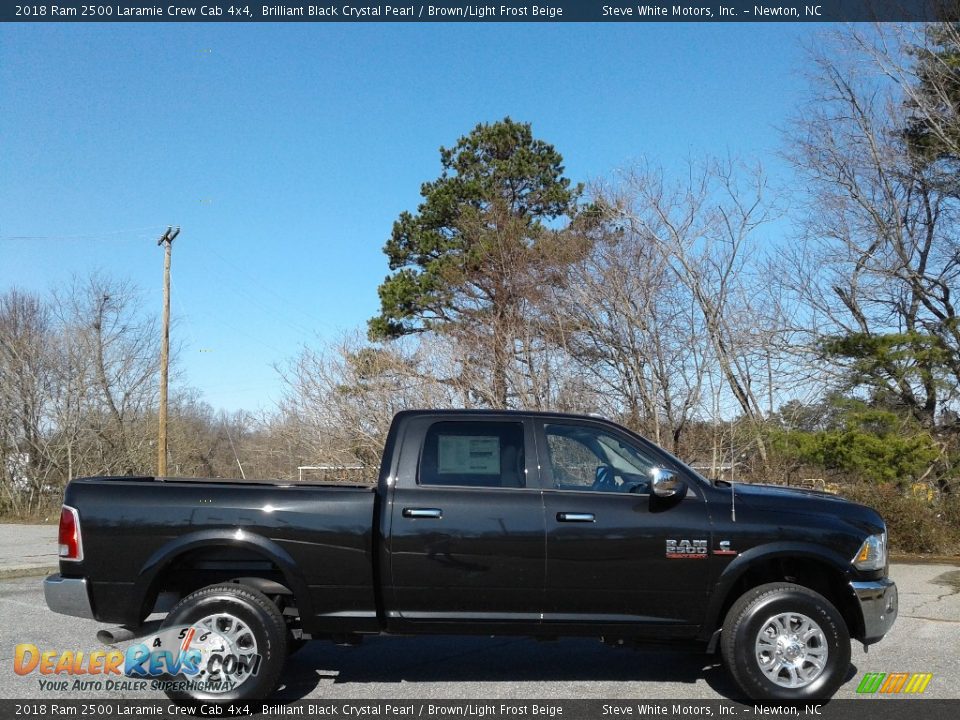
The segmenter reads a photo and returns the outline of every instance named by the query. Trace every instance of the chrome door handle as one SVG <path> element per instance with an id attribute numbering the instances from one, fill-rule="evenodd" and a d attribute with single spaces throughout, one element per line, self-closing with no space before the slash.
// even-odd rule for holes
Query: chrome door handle
<path id="1" fill-rule="evenodd" d="M 556 517 L 558 522 L 595 522 L 595 515 L 592 513 L 564 512 L 559 512 Z"/>
<path id="2" fill-rule="evenodd" d="M 438 508 L 405 508 L 401 511 L 403 516 L 409 518 L 427 518 L 440 519 L 442 516 L 442 510 Z"/>

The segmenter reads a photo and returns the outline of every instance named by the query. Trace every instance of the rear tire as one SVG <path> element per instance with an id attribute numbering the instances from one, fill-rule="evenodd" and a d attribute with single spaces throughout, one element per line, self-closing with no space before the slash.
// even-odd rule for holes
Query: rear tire
<path id="1" fill-rule="evenodd" d="M 287 653 L 287 628 L 279 609 L 264 594 L 250 587 L 233 583 L 205 587 L 187 596 L 174 607 L 163 622 L 161 630 L 173 627 L 213 627 L 237 638 L 236 647 L 248 649 L 250 656 L 259 655 L 259 661 L 255 672 L 234 676 L 239 681 L 236 686 L 225 692 L 209 692 L 186 689 L 170 689 L 165 691 L 169 698 L 177 701 L 232 702 L 265 698 L 277 688 Z M 209 656 L 205 656 L 201 664 L 209 661 Z"/>
<path id="2" fill-rule="evenodd" d="M 843 682 L 850 665 L 850 640 L 846 624 L 839 612 L 825 597 L 805 587 L 790 583 L 770 583 L 750 590 L 734 603 L 725 619 L 721 636 L 721 653 L 730 676 L 749 699 L 788 702 L 830 698 Z"/>

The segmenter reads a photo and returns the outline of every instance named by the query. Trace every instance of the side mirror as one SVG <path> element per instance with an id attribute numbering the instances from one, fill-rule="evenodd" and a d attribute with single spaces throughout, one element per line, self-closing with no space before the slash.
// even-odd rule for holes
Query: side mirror
<path id="1" fill-rule="evenodd" d="M 654 496 L 665 498 L 675 496 L 682 486 L 684 481 L 674 471 L 659 467 L 652 470 L 651 491 Z"/>

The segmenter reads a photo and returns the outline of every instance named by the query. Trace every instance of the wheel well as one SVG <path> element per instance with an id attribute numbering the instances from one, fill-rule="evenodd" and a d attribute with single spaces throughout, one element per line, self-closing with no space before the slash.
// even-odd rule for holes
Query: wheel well
<path id="1" fill-rule="evenodd" d="M 152 612 L 166 612 L 179 599 L 203 587 L 224 582 L 235 582 L 253 587 L 270 597 L 281 606 L 281 611 L 288 615 L 292 607 L 295 611 L 295 594 L 281 569 L 266 556 L 250 549 L 225 546 L 202 547 L 182 553 L 169 562 L 153 582 L 145 597 L 141 613 L 141 621 Z"/>
<path id="2" fill-rule="evenodd" d="M 776 557 L 754 563 L 738 578 L 728 592 L 715 622 L 717 629 L 721 626 L 731 606 L 746 592 L 758 586 L 773 582 L 789 582 L 805 587 L 822 595 L 834 605 L 843 617 L 851 637 L 862 636 L 862 619 L 855 599 L 842 572 L 826 563 L 808 558 L 786 557 Z"/>

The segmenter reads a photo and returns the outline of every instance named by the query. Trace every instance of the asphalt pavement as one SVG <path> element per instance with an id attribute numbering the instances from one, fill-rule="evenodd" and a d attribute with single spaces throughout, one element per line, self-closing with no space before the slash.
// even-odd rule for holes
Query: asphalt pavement
<path id="1" fill-rule="evenodd" d="M 55 572 L 58 564 L 57 553 L 57 525 L 0 524 L 0 579 L 5 578 L 42 574 L 47 571 Z"/>
<path id="2" fill-rule="evenodd" d="M 722 699 L 736 692 L 716 658 L 700 654 L 612 648 L 592 639 L 566 639 L 544 643 L 519 637 L 459 637 L 373 638 L 355 648 L 339 647 L 326 642 L 313 642 L 289 659 L 279 699 L 568 699 Z M 836 697 L 854 697 L 861 677 L 868 672 L 933 673 L 925 698 L 960 698 L 960 567 L 948 565 L 893 565 L 890 572 L 900 588 L 900 615 L 891 633 L 866 653 L 855 643 L 849 678 Z M 14 647 L 20 643 L 33 643 L 42 650 L 104 650 L 94 637 L 100 623 L 53 614 L 44 605 L 39 577 L 0 578 L 0 698 L 51 698 L 40 687 L 37 673 L 19 677 L 13 670 Z M 57 695 L 62 698 L 163 698 L 158 691 L 97 692 L 77 690 Z"/>

